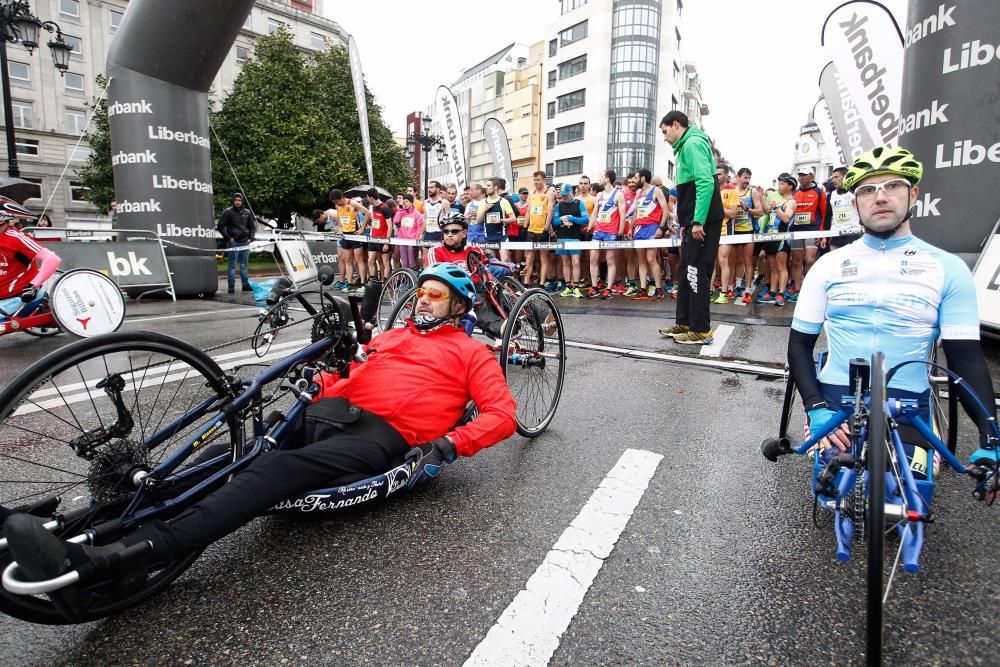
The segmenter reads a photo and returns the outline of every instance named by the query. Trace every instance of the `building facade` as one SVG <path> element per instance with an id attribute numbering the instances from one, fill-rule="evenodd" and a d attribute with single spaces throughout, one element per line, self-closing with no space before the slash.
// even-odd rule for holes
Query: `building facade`
<path id="1" fill-rule="evenodd" d="M 88 105 L 103 94 L 96 82 L 96 76 L 106 73 L 106 56 L 128 7 L 128 0 L 31 0 L 31 11 L 43 21 L 52 20 L 60 24 L 66 40 L 73 48 L 69 71 L 60 77 L 44 44 L 30 55 L 20 44 L 7 44 L 17 155 L 22 178 L 39 183 L 42 197 L 26 200 L 25 205 L 38 213 L 45 209 L 56 225 L 82 229 L 106 226 L 108 219 L 86 200 L 86 191 L 76 179 L 76 174 L 90 156 L 90 149 L 82 139 L 88 128 L 91 111 Z M 320 16 L 320 0 L 257 0 L 224 64 L 216 76 L 210 96 L 218 102 L 230 91 L 243 63 L 251 56 L 256 38 L 285 26 L 291 31 L 296 44 L 305 50 L 322 50 L 332 43 L 346 46 L 348 35 L 338 24 Z M 6 144 L 0 141 L 0 153 L 6 164 Z"/>
<path id="2" fill-rule="evenodd" d="M 614 168 L 621 176 L 644 166 L 672 183 L 675 161 L 658 128 L 659 120 L 671 109 L 695 110 L 693 121 L 698 122 L 707 110 L 701 100 L 700 84 L 694 65 L 685 61 L 682 48 L 683 0 L 559 0 L 561 13 L 558 19 L 547 27 L 545 56 L 543 63 L 543 145 L 541 162 L 553 182 L 573 182 L 583 173 L 596 180 L 605 168 Z"/>
<path id="3" fill-rule="evenodd" d="M 830 179 L 836 158 L 828 148 L 820 128 L 815 119 L 812 111 L 810 111 L 806 124 L 801 127 L 799 139 L 796 143 L 793 170 L 793 174 L 804 168 L 811 167 L 815 172 L 815 182 L 821 184 Z"/>

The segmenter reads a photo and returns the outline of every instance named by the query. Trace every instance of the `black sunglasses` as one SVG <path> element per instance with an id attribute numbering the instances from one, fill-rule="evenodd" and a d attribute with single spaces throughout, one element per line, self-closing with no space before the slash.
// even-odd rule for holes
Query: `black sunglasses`
<path id="1" fill-rule="evenodd" d="M 447 229 L 443 230 L 443 234 L 446 235 L 457 235 L 464 231 L 462 228 L 454 228 L 450 229 Z"/>

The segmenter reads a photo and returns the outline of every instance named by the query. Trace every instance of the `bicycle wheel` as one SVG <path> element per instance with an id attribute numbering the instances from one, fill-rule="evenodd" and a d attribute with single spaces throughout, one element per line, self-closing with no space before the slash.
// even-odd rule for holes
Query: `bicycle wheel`
<path id="1" fill-rule="evenodd" d="M 515 278 L 511 276 L 506 276 L 496 283 L 495 292 L 495 297 L 505 311 L 500 318 L 505 319 L 512 311 L 517 301 L 525 291 L 524 286 Z"/>
<path id="2" fill-rule="evenodd" d="M 389 316 L 394 306 L 398 300 L 416 286 L 417 274 L 413 270 L 406 268 L 401 268 L 394 271 L 384 283 L 380 293 L 377 314 L 377 326 L 384 329 L 393 328 L 385 325 L 389 320 Z"/>
<path id="3" fill-rule="evenodd" d="M 22 372 L 0 394 L 0 505 L 15 511 L 29 511 L 48 519 L 58 514 L 67 518 L 56 534 L 67 539 L 87 528 L 121 516 L 135 497 L 134 475 L 140 470 L 148 471 L 195 437 L 230 391 L 220 367 L 204 353 L 187 343 L 152 332 L 128 332 L 100 336 L 71 344 L 52 353 Z M 71 622 L 84 622 L 117 613 L 162 590 L 197 558 L 198 553 L 153 570 L 142 588 L 116 598 L 103 583 L 84 584 L 94 603 L 84 616 Z M 0 612 L 32 622 L 51 624 L 70 623 L 57 612 L 46 596 L 17 596 L 0 587 Z M 177 481 L 177 473 L 198 473 L 193 455 L 169 476 L 160 477 L 141 508 L 165 500 L 191 485 L 193 480 Z M 231 451 L 242 442 L 243 425 L 240 416 L 232 416 L 201 442 L 197 453 L 210 444 L 226 444 Z M 11 556 L 5 549 L 0 552 L 0 569 L 8 566 Z"/>
<path id="4" fill-rule="evenodd" d="M 561 395 L 565 373 L 565 337 L 561 317 L 551 297 L 543 290 L 537 288 L 525 291 L 517 301 L 504 324 L 499 361 L 516 404 L 517 432 L 525 437 L 538 437 L 548 426 L 554 417 Z"/>
<path id="5" fill-rule="evenodd" d="M 416 293 L 416 287 L 414 287 L 397 300 L 384 325 L 384 330 L 388 330 L 394 328 L 399 328 L 405 325 L 405 321 L 413 316 L 414 310 L 417 302 Z"/>
<path id="6" fill-rule="evenodd" d="M 251 346 L 258 358 L 265 356 L 279 333 L 281 327 L 289 322 L 287 303 L 283 299 L 270 308 L 262 315 L 251 339 Z"/>
<path id="7" fill-rule="evenodd" d="M 868 437 L 866 443 L 865 470 L 867 474 L 867 494 L 864 523 L 864 535 L 866 546 L 866 662 L 870 665 L 881 665 L 883 626 L 885 520 L 886 477 L 887 465 L 887 440 L 888 434 L 885 409 L 886 395 L 884 357 L 881 352 L 876 352 L 871 359 L 870 402 L 868 424 Z"/>
<path id="8" fill-rule="evenodd" d="M 124 321 L 125 313 L 124 298 L 119 287 L 111 280 L 99 272 L 88 269 L 74 269 L 60 276 L 53 286 L 50 297 L 50 306 L 53 317 L 61 330 L 80 338 L 88 338 L 117 331 Z"/>

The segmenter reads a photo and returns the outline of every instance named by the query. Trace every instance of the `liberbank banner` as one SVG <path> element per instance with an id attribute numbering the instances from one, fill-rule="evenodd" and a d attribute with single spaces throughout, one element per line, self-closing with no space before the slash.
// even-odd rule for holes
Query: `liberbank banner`
<path id="1" fill-rule="evenodd" d="M 494 169 L 494 175 L 505 180 L 509 189 L 514 189 L 511 155 L 508 137 L 502 124 L 497 118 L 490 118 L 485 121 L 483 129 L 484 136 L 491 158 Z"/>
<path id="2" fill-rule="evenodd" d="M 925 165 L 920 204 L 914 214 L 918 223 L 915 232 L 930 243 L 956 253 L 978 254 L 1000 216 L 996 191 L 1000 178 L 1000 83 L 1000 1 L 961 2 L 910 0 L 906 33 L 901 120 L 899 126 L 900 144 L 913 152 Z"/>
<path id="3" fill-rule="evenodd" d="M 829 62 L 821 72 L 819 83 L 837 139 L 840 152 L 843 156 L 842 164 L 850 164 L 864 153 L 877 146 L 864 123 L 852 96 L 833 62 Z M 824 125 L 820 124 L 821 132 Z"/>
<path id="4" fill-rule="evenodd" d="M 437 89 L 436 102 L 436 120 L 442 129 L 442 133 L 445 144 L 445 154 L 450 171 L 454 175 L 459 192 L 463 191 L 469 184 L 466 152 L 460 110 L 456 99 L 449 87 L 442 85 Z"/>

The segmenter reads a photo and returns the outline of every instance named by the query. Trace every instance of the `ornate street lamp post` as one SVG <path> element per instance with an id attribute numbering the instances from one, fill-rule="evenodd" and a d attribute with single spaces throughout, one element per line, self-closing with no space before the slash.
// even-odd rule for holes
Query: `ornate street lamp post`
<path id="1" fill-rule="evenodd" d="M 435 150 L 436 156 L 439 161 L 444 158 L 445 145 L 443 136 L 423 132 L 424 128 L 428 127 L 432 119 L 424 115 L 422 119 L 421 131 L 411 133 L 407 139 L 407 157 L 412 157 L 417 150 L 422 150 L 424 154 L 422 171 L 424 176 L 424 197 L 426 198 L 428 189 L 429 177 L 429 154 L 431 150 Z"/>

